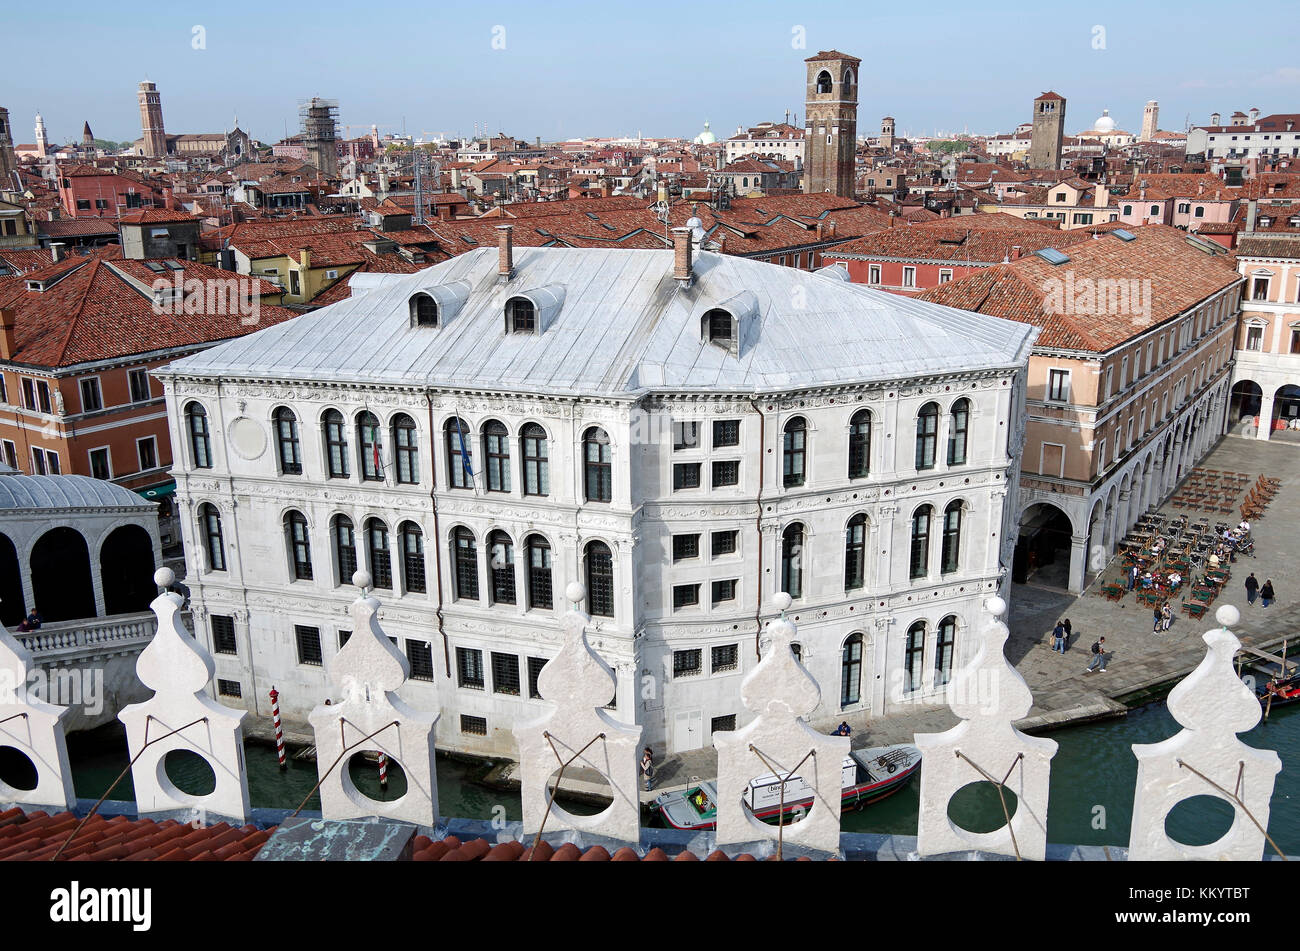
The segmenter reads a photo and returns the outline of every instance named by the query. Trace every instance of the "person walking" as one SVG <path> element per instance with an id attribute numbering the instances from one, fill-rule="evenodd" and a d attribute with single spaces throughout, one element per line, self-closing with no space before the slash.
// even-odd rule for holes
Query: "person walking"
<path id="1" fill-rule="evenodd" d="M 1068 649 L 1070 643 L 1072 632 L 1072 626 L 1069 618 L 1065 618 L 1062 623 L 1064 634 L 1062 640 L 1061 654 L 1064 654 Z"/>
<path id="2" fill-rule="evenodd" d="M 1163 617 L 1162 607 L 1158 604 L 1153 608 L 1153 633 L 1158 633 L 1161 628 L 1161 624 Z"/>
<path id="3" fill-rule="evenodd" d="M 1136 564 L 1132 564 L 1129 568 L 1126 574 L 1126 582 L 1128 590 L 1133 590 L 1136 584 L 1139 574 L 1139 570 Z"/>
<path id="4" fill-rule="evenodd" d="M 1259 591 L 1261 602 L 1263 607 L 1269 606 L 1275 598 L 1274 589 L 1270 578 L 1264 584 Z"/>
<path id="5" fill-rule="evenodd" d="M 644 748 L 642 757 L 640 763 L 640 771 L 644 779 L 644 787 L 647 792 L 651 791 L 652 781 L 654 769 L 653 762 L 653 755 L 651 747 L 648 746 Z"/>
<path id="6" fill-rule="evenodd" d="M 1098 668 L 1100 672 L 1106 672 L 1106 666 L 1105 639 L 1102 635 L 1091 647 L 1093 658 L 1089 666 L 1085 669 L 1085 673 L 1089 673 Z"/>
<path id="7" fill-rule="evenodd" d="M 1259 587 L 1259 583 L 1252 572 L 1244 582 L 1248 603 L 1253 605 L 1257 595 Z"/>
<path id="8" fill-rule="evenodd" d="M 1062 644 L 1065 635 L 1063 622 L 1058 620 L 1052 632 L 1052 643 L 1051 645 L 1053 652 L 1059 652 L 1063 653 Z"/>
<path id="9" fill-rule="evenodd" d="M 1168 601 L 1165 601 L 1161 608 L 1161 631 L 1168 631 L 1171 625 L 1172 619 L 1172 610 Z"/>

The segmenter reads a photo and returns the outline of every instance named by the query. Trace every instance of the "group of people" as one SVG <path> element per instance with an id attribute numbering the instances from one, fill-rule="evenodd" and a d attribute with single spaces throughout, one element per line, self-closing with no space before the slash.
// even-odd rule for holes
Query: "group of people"
<path id="1" fill-rule="evenodd" d="M 1058 621 L 1052 632 L 1052 650 L 1064 654 L 1068 647 L 1072 630 L 1072 626 L 1069 618 L 1065 618 Z"/>
<path id="2" fill-rule="evenodd" d="M 1157 633 L 1169 630 L 1173 617 L 1173 613 L 1168 600 L 1165 600 L 1158 606 L 1153 609 L 1153 633 Z"/>
<path id="3" fill-rule="evenodd" d="M 1072 625 L 1069 618 L 1062 618 L 1055 626 L 1052 632 L 1052 650 L 1064 654 L 1068 648 L 1072 632 Z M 1090 648 L 1093 658 L 1084 673 L 1089 673 L 1095 670 L 1105 671 L 1107 661 L 1109 657 L 1105 650 L 1105 639 L 1102 635 Z"/>
<path id="4" fill-rule="evenodd" d="M 1275 599 L 1275 589 L 1270 578 L 1261 586 L 1252 572 L 1244 582 L 1248 603 L 1254 605 L 1257 595 L 1264 607 L 1268 607 Z"/>
<path id="5" fill-rule="evenodd" d="M 42 619 L 38 612 L 32 610 L 17 627 L 17 632 L 31 632 L 40 629 L 42 623 Z"/>

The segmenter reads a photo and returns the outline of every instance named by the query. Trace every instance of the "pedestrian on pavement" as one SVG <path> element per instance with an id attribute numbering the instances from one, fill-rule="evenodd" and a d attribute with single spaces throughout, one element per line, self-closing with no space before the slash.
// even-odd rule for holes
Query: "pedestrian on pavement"
<path id="1" fill-rule="evenodd" d="M 1067 651 L 1070 643 L 1072 631 L 1072 626 L 1069 618 L 1065 618 L 1062 623 L 1064 631 L 1061 650 L 1063 654 Z"/>
<path id="2" fill-rule="evenodd" d="M 1133 590 L 1136 585 L 1139 574 L 1139 570 L 1136 564 L 1132 564 L 1129 568 L 1126 575 L 1127 590 Z"/>
<path id="3" fill-rule="evenodd" d="M 1274 589 L 1270 578 L 1260 589 L 1259 593 L 1263 607 L 1268 607 L 1275 598 Z"/>
<path id="4" fill-rule="evenodd" d="M 1162 615 L 1161 628 L 1162 631 L 1168 631 L 1172 621 L 1172 610 L 1168 601 L 1165 601 L 1161 608 L 1161 617 Z"/>
<path id="5" fill-rule="evenodd" d="M 1102 635 L 1091 647 L 1093 658 L 1089 666 L 1085 669 L 1085 673 L 1089 673 L 1098 668 L 1100 672 L 1106 672 L 1106 666 L 1105 639 Z"/>
<path id="6" fill-rule="evenodd" d="M 648 793 L 651 789 L 654 769 L 653 762 L 653 755 L 651 747 L 647 746 L 644 749 L 640 764 L 640 771 L 644 779 L 644 788 Z"/>
<path id="7" fill-rule="evenodd" d="M 1058 620 L 1051 633 L 1051 649 L 1055 652 L 1062 652 L 1062 641 L 1064 637 L 1064 629 L 1062 620 Z"/>
<path id="8" fill-rule="evenodd" d="M 1246 579 L 1244 584 L 1248 601 L 1248 604 L 1254 604 L 1259 588 L 1259 583 L 1252 572 Z"/>
<path id="9" fill-rule="evenodd" d="M 1158 633 L 1161 627 L 1161 623 L 1163 618 L 1162 609 L 1158 604 L 1153 610 L 1153 633 Z"/>
<path id="10" fill-rule="evenodd" d="M 837 728 L 834 735 L 845 736 L 851 736 L 851 729 L 847 723 L 847 721 L 842 721 L 840 725 Z"/>

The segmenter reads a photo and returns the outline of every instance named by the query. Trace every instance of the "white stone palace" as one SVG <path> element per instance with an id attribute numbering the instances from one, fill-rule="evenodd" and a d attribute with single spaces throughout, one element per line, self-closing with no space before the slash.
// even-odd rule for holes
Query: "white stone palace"
<path id="1" fill-rule="evenodd" d="M 749 721 L 739 685 L 758 660 L 757 639 L 776 591 L 792 595 L 798 657 L 827 689 L 811 719 L 853 710 L 880 714 L 919 697 L 939 702 L 953 670 L 975 651 L 968 633 L 983 600 L 1003 591 L 1014 541 L 1026 368 L 1035 328 L 848 284 L 842 268 L 812 273 L 700 250 L 701 232 L 678 229 L 671 250 L 512 248 L 510 225 L 500 227 L 498 248 L 479 248 L 413 275 L 359 275 L 351 298 L 173 363 L 157 373 L 167 392 L 196 635 L 212 650 L 221 700 L 267 715 L 273 685 L 286 721 L 300 723 L 332 693 L 326 669 L 350 633 L 353 571 L 370 571 L 385 630 L 411 664 L 401 696 L 416 709 L 438 711 L 437 747 L 490 755 L 514 755 L 513 727 L 542 715 L 537 673 L 561 646 L 565 585 L 585 584 L 590 643 L 617 674 L 610 710 L 659 749 L 687 751 Z"/>

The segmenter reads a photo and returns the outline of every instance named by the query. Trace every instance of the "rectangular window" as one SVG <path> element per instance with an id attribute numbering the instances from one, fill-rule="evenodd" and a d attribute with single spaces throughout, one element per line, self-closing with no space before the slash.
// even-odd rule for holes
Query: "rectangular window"
<path id="1" fill-rule="evenodd" d="M 110 459 L 110 451 L 107 446 L 90 450 L 89 457 L 91 476 L 96 479 L 107 480 L 112 478 Z"/>
<path id="2" fill-rule="evenodd" d="M 951 269 L 941 269 L 938 274 L 938 283 L 941 285 L 952 280 L 953 272 Z"/>
<path id="3" fill-rule="evenodd" d="M 156 445 L 156 437 L 151 436 L 137 440 L 137 450 L 139 465 L 139 471 L 147 471 L 158 467 Z"/>
<path id="4" fill-rule="evenodd" d="M 147 370 L 143 368 L 128 370 L 128 376 L 130 392 L 130 398 L 133 403 L 146 401 L 151 398 L 150 387 Z"/>
<path id="5" fill-rule="evenodd" d="M 673 560 L 675 562 L 685 559 L 691 559 L 699 557 L 699 534 L 684 534 L 672 536 Z"/>
<path id="6" fill-rule="evenodd" d="M 734 714 L 711 718 L 711 732 L 714 733 L 735 731 L 736 727 L 736 716 Z"/>
<path id="7" fill-rule="evenodd" d="M 36 383 L 37 407 L 40 412 L 47 414 L 51 413 L 51 403 L 49 386 L 47 382 L 39 379 Z"/>
<path id="8" fill-rule="evenodd" d="M 673 606 L 675 610 L 698 605 L 700 584 L 689 584 L 687 585 L 677 585 L 673 587 Z"/>
<path id="9" fill-rule="evenodd" d="M 239 682 L 222 679 L 218 679 L 218 695 L 235 698 L 242 698 L 241 686 Z"/>
<path id="10" fill-rule="evenodd" d="M 16 450 L 16 444 L 10 440 L 3 440 L 3 444 L 4 460 L 12 469 L 18 469 Z"/>
<path id="11" fill-rule="evenodd" d="M 903 287 L 910 288 L 915 287 L 916 267 L 903 267 Z"/>
<path id="12" fill-rule="evenodd" d="M 541 672 L 547 661 L 546 659 L 529 656 L 527 660 L 528 667 L 529 687 L 529 699 L 541 699 L 542 697 L 539 688 L 539 677 Z"/>
<path id="13" fill-rule="evenodd" d="M 702 652 L 699 648 L 689 650 L 679 650 L 673 652 L 673 678 L 697 675 L 702 672 Z"/>
<path id="14" fill-rule="evenodd" d="M 431 647 L 428 642 L 422 640 L 406 639 L 406 653 L 410 664 L 411 678 L 415 680 L 434 681 L 434 670 Z"/>
<path id="15" fill-rule="evenodd" d="M 461 732 L 464 734 L 485 736 L 487 733 L 487 723 L 486 718 L 468 715 L 461 715 L 460 719 L 461 727 Z"/>
<path id="16" fill-rule="evenodd" d="M 1263 327 L 1259 326 L 1247 326 L 1246 343 L 1245 349 L 1248 351 L 1260 351 L 1262 347 Z"/>
<path id="17" fill-rule="evenodd" d="M 688 464 L 674 464 L 673 469 L 673 490 L 691 489 L 700 487 L 701 464 L 696 463 Z"/>
<path id="18" fill-rule="evenodd" d="M 305 665 L 318 666 L 322 665 L 321 643 L 319 629 L 315 627 L 295 625 L 295 635 L 297 646 L 298 662 Z"/>
<path id="19" fill-rule="evenodd" d="M 739 653 L 737 644 L 716 646 L 711 649 L 711 672 L 715 673 L 731 671 L 738 668 L 738 659 Z"/>
<path id="20" fill-rule="evenodd" d="M 80 380 L 79 383 L 82 411 L 86 413 L 94 412 L 103 408 L 102 396 L 99 379 L 93 377 Z"/>
<path id="21" fill-rule="evenodd" d="M 492 652 L 491 656 L 493 685 L 494 693 L 518 696 L 520 692 L 520 669 L 517 655 Z"/>
<path id="22" fill-rule="evenodd" d="M 712 536 L 711 551 L 714 558 L 736 553 L 738 544 L 738 530 L 713 532 Z"/>
<path id="23" fill-rule="evenodd" d="M 220 615 L 211 615 L 210 626 L 214 653 L 233 655 L 237 655 L 237 645 L 233 617 Z"/>
<path id="24" fill-rule="evenodd" d="M 878 285 L 881 281 L 881 269 L 879 265 L 868 265 L 869 277 L 868 282 L 869 284 Z"/>
<path id="25" fill-rule="evenodd" d="M 699 423 L 693 421 L 673 423 L 674 451 L 678 451 L 699 448 Z"/>
<path id="26" fill-rule="evenodd" d="M 1109 366 L 1106 370 L 1105 375 L 1104 398 L 1109 398 L 1114 392 L 1114 368 Z"/>
<path id="27" fill-rule="evenodd" d="M 1253 280 L 1251 299 L 1257 301 L 1267 301 L 1268 297 L 1269 279 L 1265 277 L 1258 277 Z"/>
<path id="28" fill-rule="evenodd" d="M 728 461 L 713 461 L 712 466 L 712 486 L 716 488 L 737 485 L 739 480 L 739 461 L 735 460 Z"/>
<path id="29" fill-rule="evenodd" d="M 712 582 L 712 604 L 716 606 L 721 603 L 729 602 L 735 600 L 737 583 L 736 579 L 729 579 L 725 580 L 717 581 Z"/>
<path id="30" fill-rule="evenodd" d="M 482 653 L 479 649 L 457 648 L 458 687 L 483 690 L 485 686 L 482 658 Z"/>
<path id="31" fill-rule="evenodd" d="M 21 383 L 21 387 L 23 403 L 23 407 L 30 410 L 35 410 L 36 406 L 34 382 L 31 378 L 22 378 Z"/>
<path id="32" fill-rule="evenodd" d="M 1289 352 L 1292 354 L 1300 354 L 1300 328 L 1293 328 L 1291 334 Z"/>
<path id="33" fill-rule="evenodd" d="M 0 404 L 8 404 L 9 402 L 7 395 L 7 389 L 4 376 L 0 373 Z"/>
<path id="34" fill-rule="evenodd" d="M 32 474 L 37 475 L 46 475 L 45 458 L 43 449 L 33 447 L 31 451 L 32 453 Z"/>
<path id="35" fill-rule="evenodd" d="M 740 439 L 740 420 L 720 420 L 713 423 L 713 448 L 720 448 L 730 447 L 739 445 Z"/>

